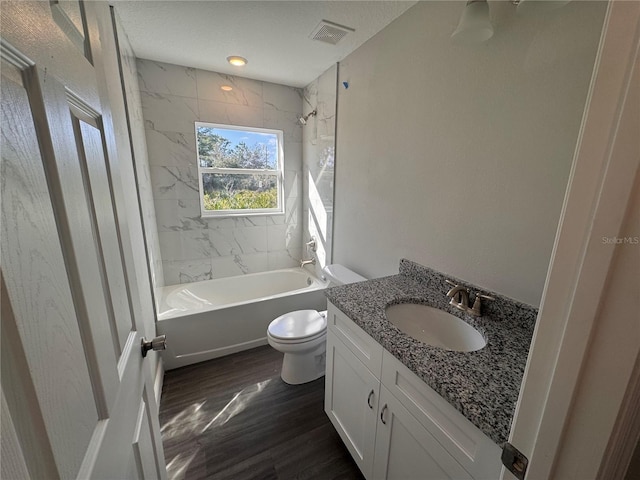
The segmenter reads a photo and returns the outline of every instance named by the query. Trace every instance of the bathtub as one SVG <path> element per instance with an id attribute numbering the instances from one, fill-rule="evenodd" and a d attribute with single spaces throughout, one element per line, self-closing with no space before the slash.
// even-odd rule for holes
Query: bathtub
<path id="1" fill-rule="evenodd" d="M 326 309 L 324 290 L 327 284 L 300 267 L 164 287 L 156 289 L 158 312 L 157 333 L 167 335 L 167 348 L 163 353 L 164 369 L 169 370 L 267 344 L 266 331 L 270 322 L 277 317 L 290 311 L 302 309 Z"/>

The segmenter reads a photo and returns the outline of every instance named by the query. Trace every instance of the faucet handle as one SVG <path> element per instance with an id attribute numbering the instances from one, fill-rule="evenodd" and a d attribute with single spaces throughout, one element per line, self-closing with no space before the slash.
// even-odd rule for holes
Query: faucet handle
<path id="1" fill-rule="evenodd" d="M 305 243 L 308 251 L 310 249 L 312 252 L 316 252 L 317 250 L 317 242 L 314 236 L 311 236 L 309 241 Z"/>
<path id="2" fill-rule="evenodd" d="M 459 285 L 450 280 L 446 279 L 445 280 L 446 283 L 452 286 L 453 287 L 447 291 L 446 295 L 447 297 L 451 297 L 456 299 L 456 301 L 459 301 L 460 293 L 462 291 L 466 292 L 467 294 L 470 292 L 469 288 Z"/>
<path id="3" fill-rule="evenodd" d="M 488 300 L 491 301 L 495 300 L 495 298 L 491 296 L 478 293 L 475 296 L 475 298 L 474 303 L 470 313 L 475 316 L 481 316 L 481 311 L 482 299 Z"/>
<path id="4" fill-rule="evenodd" d="M 488 295 L 482 294 L 476 294 L 476 298 L 480 298 L 492 301 L 497 300 L 493 297 Z"/>

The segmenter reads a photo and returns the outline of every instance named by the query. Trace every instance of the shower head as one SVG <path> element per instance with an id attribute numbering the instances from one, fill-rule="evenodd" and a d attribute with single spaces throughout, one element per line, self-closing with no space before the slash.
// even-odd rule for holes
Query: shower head
<path id="1" fill-rule="evenodd" d="M 317 111 L 315 108 L 314 110 L 307 114 L 308 115 L 300 116 L 298 118 L 298 123 L 303 126 L 307 124 L 308 117 L 309 118 L 313 116 L 316 116 L 317 112 Z"/>

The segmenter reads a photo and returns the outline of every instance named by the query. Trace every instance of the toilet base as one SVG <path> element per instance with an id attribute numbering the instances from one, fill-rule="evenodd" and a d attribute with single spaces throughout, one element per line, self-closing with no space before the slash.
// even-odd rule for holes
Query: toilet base
<path id="1" fill-rule="evenodd" d="M 326 355 L 326 342 L 321 342 L 323 343 L 310 352 L 300 353 L 285 353 L 284 355 L 281 373 L 281 377 L 284 382 L 288 384 L 295 385 L 311 382 L 325 375 Z"/>

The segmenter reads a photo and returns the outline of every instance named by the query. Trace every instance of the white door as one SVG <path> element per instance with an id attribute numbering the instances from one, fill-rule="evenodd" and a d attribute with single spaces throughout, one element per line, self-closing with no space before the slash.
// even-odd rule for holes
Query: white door
<path id="1" fill-rule="evenodd" d="M 2 3 L 2 100 L 1 104 L 2 162 L 1 173 L 2 391 L 23 459 L 31 478 L 140 479 L 167 478 L 149 369 L 141 354 L 140 318 L 135 318 L 126 258 L 131 258 L 131 242 L 121 231 L 126 212 L 118 211 L 114 197 L 118 181 L 117 158 L 109 158 L 107 145 L 114 142 L 108 103 L 96 80 L 97 63 L 102 57 L 100 42 L 114 41 L 98 27 L 109 20 L 106 5 L 68 1 Z M 151 304 L 142 306 L 145 311 L 154 312 Z"/>
<path id="2" fill-rule="evenodd" d="M 573 478 L 622 478 L 635 444 L 632 415 L 625 418 L 624 400 L 639 355 L 637 302 L 640 280 L 636 266 L 638 245 L 607 243 L 606 238 L 631 239 L 638 233 L 637 218 L 633 216 L 634 182 L 640 167 L 639 143 L 638 74 L 640 62 L 640 2 L 613 1 L 609 4 L 564 204 L 534 336 L 508 441 L 529 459 L 527 480 L 566 478 L 569 470 Z M 502 479 L 515 479 L 511 473 L 504 472 Z M 637 405 L 627 411 L 636 413 Z M 622 266 L 620 261 L 633 262 Z"/>

